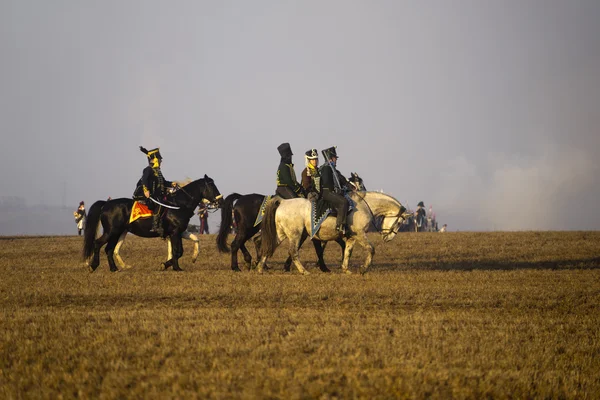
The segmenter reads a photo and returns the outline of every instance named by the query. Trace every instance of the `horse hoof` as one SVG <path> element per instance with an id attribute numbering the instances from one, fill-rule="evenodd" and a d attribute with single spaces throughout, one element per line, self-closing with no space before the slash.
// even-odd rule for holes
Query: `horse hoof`
<path id="1" fill-rule="evenodd" d="M 332 271 L 329 269 L 325 266 L 320 266 L 320 270 L 325 273 L 329 273 Z"/>
<path id="2" fill-rule="evenodd" d="M 302 272 L 302 275 L 309 275 L 310 273 L 309 272 L 305 270 L 305 271 Z"/>
<path id="3" fill-rule="evenodd" d="M 359 272 L 360 272 L 361 275 L 365 275 L 367 273 L 367 269 L 365 268 L 360 268 Z"/>
<path id="4" fill-rule="evenodd" d="M 346 274 L 351 275 L 352 273 L 349 269 L 345 269 L 342 271 Z"/>
<path id="5" fill-rule="evenodd" d="M 232 271 L 237 272 L 241 272 L 241 269 L 237 267 L 236 268 L 232 268 Z"/>

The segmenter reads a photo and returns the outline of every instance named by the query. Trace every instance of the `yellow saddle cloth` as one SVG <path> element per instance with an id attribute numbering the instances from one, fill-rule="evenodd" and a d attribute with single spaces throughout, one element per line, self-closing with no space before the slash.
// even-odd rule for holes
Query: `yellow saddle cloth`
<path id="1" fill-rule="evenodd" d="M 152 211 L 144 204 L 139 202 L 140 201 L 135 201 L 133 206 L 132 209 L 129 221 L 131 223 L 141 218 L 149 217 L 153 215 Z"/>

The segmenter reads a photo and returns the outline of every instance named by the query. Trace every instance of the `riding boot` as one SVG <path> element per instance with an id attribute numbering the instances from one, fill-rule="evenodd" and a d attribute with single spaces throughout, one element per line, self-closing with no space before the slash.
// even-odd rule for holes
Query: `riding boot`
<path id="1" fill-rule="evenodd" d="M 150 231 L 158 234 L 161 236 L 165 233 L 160 223 L 161 222 L 159 213 L 155 213 L 153 216 L 153 223 L 152 227 Z"/>

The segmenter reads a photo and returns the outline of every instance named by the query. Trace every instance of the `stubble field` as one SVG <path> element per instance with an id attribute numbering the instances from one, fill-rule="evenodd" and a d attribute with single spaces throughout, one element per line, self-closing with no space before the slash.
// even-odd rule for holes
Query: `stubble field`
<path id="1" fill-rule="evenodd" d="M 266 274 L 230 272 L 228 255 L 217 253 L 214 235 L 201 236 L 199 261 L 191 263 L 192 243 L 186 240 L 181 265 L 185 273 L 158 270 L 166 254 L 166 243 L 158 239 L 141 239 L 130 235 L 120 253 L 134 269 L 110 274 L 104 253 L 98 271 L 90 275 L 80 258 L 82 237 L 0 237 L 0 398 L 265 398 L 600 398 L 600 232 L 573 232 L 403 233 L 385 245 L 375 233 L 371 238 L 377 248 L 373 266 L 365 276 L 340 274 L 339 247 L 332 242 L 325 252 L 332 274 L 323 274 L 314 266 L 315 254 L 308 242 L 300 252 L 312 275 L 282 272 L 285 250 L 279 248 Z M 351 267 L 355 272 L 365 254 L 357 248 Z"/>

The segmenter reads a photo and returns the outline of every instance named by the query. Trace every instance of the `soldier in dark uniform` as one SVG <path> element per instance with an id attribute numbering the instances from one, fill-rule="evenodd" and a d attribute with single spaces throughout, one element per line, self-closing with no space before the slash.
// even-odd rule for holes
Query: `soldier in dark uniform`
<path id="1" fill-rule="evenodd" d="M 163 176 L 160 168 L 162 161 L 162 157 L 158 148 L 147 150 L 140 145 L 140 150 L 147 155 L 149 165 L 143 171 L 142 178 L 138 181 L 136 189 L 134 193 L 133 198 L 137 200 L 144 200 L 149 209 L 153 211 L 153 225 L 151 231 L 157 233 L 162 236 L 164 232 L 160 222 L 160 216 L 161 206 L 149 199 L 151 197 L 161 202 L 165 202 L 166 192 L 166 188 L 172 186 L 176 186 L 176 183 L 165 180 Z"/>
<path id="2" fill-rule="evenodd" d="M 349 203 L 347 199 L 342 194 L 342 190 L 340 178 L 336 169 L 336 163 L 338 158 L 335 146 L 322 151 L 326 159 L 326 163 L 321 167 L 320 172 L 321 181 L 322 197 L 332 205 L 337 211 L 336 230 L 344 235 L 346 231 L 346 220 Z"/>
<path id="3" fill-rule="evenodd" d="M 320 184 L 320 176 L 318 166 L 318 153 L 316 149 L 309 149 L 305 154 L 305 160 L 306 168 L 302 171 L 301 176 L 301 183 L 304 190 L 307 196 L 313 193 L 319 196 L 321 191 Z"/>
<path id="4" fill-rule="evenodd" d="M 280 154 L 281 160 L 277 172 L 277 185 L 276 194 L 285 199 L 288 199 L 300 197 L 304 197 L 304 192 L 302 186 L 297 181 L 293 163 L 292 162 L 292 156 L 293 154 L 289 143 L 283 143 L 277 148 Z"/>

